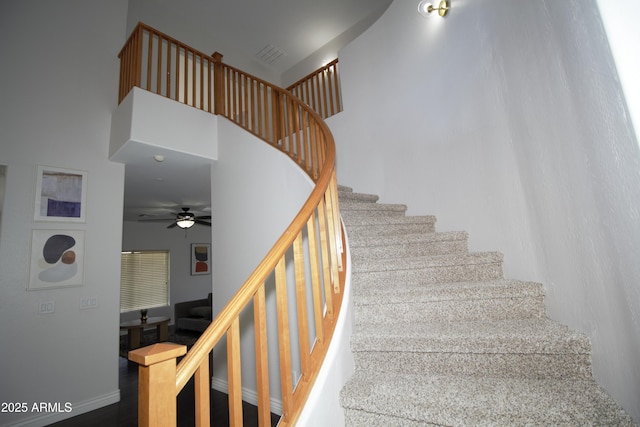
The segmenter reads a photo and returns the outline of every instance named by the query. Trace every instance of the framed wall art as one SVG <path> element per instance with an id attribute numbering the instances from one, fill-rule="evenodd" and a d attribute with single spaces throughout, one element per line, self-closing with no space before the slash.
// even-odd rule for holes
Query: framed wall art
<path id="1" fill-rule="evenodd" d="M 34 220 L 39 221 L 85 222 L 87 185 L 87 172 L 46 166 L 38 166 L 37 175 Z"/>
<path id="2" fill-rule="evenodd" d="M 210 244 L 203 244 L 191 243 L 191 274 L 196 275 L 211 274 L 210 249 Z"/>
<path id="3" fill-rule="evenodd" d="M 84 242 L 84 230 L 47 230 L 33 229 L 32 233 L 30 271 L 28 290 L 46 289 L 71 286 L 79 286 L 83 284 Z"/>

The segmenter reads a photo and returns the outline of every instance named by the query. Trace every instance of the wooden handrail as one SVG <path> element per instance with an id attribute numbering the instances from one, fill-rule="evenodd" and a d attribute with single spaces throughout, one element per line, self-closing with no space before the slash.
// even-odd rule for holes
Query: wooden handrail
<path id="1" fill-rule="evenodd" d="M 150 403 L 139 407 L 139 425 L 152 425 L 162 419 L 162 425 L 175 425 L 175 406 L 167 405 L 165 396 L 178 394 L 191 378 L 195 376 L 196 426 L 209 426 L 209 357 L 213 349 L 223 338 L 227 339 L 229 411 L 231 426 L 242 425 L 242 389 L 240 335 L 240 314 L 253 303 L 259 426 L 271 425 L 271 399 L 268 342 L 277 335 L 282 409 L 279 425 L 292 425 L 300 414 L 329 346 L 342 300 L 344 281 L 342 270 L 345 255 L 343 248 L 344 239 L 339 216 L 334 139 L 325 122 L 312 108 L 288 91 L 222 63 L 222 54 L 215 53 L 209 57 L 143 24 L 138 24 L 119 55 L 121 60 L 120 101 L 136 86 L 225 117 L 290 156 L 314 180 L 315 186 L 305 203 L 288 227 L 252 273 L 176 367 L 176 349 L 162 346 L 148 347 L 130 352 L 130 360 L 142 362 L 138 394 Z M 266 287 L 274 281 L 277 312 L 277 334 L 267 332 Z M 300 379 L 293 377 L 294 359 L 300 364 Z M 288 289 L 295 289 L 295 301 L 289 301 Z M 288 304 L 295 304 L 295 316 L 289 316 Z M 163 364 L 163 369 L 153 369 L 156 360 Z M 163 400 L 154 401 L 148 396 L 163 396 Z M 173 409 L 172 415 L 166 413 L 168 407 Z M 169 69 L 166 80 L 161 77 Z"/>
<path id="2" fill-rule="evenodd" d="M 336 59 L 287 87 L 287 90 L 291 92 L 309 106 L 324 119 L 329 117 L 342 111 L 342 107 L 340 91 L 340 84 L 338 64 L 338 59 Z"/>

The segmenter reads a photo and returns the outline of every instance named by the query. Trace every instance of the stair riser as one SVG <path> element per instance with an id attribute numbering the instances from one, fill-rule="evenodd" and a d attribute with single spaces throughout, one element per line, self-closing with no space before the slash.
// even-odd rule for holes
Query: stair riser
<path id="1" fill-rule="evenodd" d="M 440 353 L 388 352 L 353 352 L 356 369 L 364 370 L 426 375 L 453 375 L 473 377 L 480 377 L 487 376 L 497 378 L 544 379 L 561 379 L 574 378 L 587 379 L 591 378 L 592 374 L 589 354 L 504 354 Z"/>
<path id="2" fill-rule="evenodd" d="M 458 240 L 456 241 L 439 241 L 428 244 L 420 243 L 413 243 L 378 246 L 374 246 L 362 247 L 352 246 L 351 253 L 354 264 L 364 261 L 412 257 L 431 256 L 453 254 L 462 254 L 468 251 L 467 240 Z"/>
<path id="3" fill-rule="evenodd" d="M 413 224 L 426 223 L 431 224 L 435 227 L 437 220 L 434 216 L 370 216 L 361 212 L 357 214 L 347 215 L 342 215 L 343 218 L 347 227 L 363 225 L 378 225 L 401 224 Z"/>
<path id="4" fill-rule="evenodd" d="M 378 201 L 379 197 L 375 195 L 368 194 L 347 192 L 340 192 L 339 195 L 339 201 L 342 203 L 351 201 L 354 202 L 363 202 L 374 203 Z"/>
<path id="5" fill-rule="evenodd" d="M 371 237 L 378 237 L 383 238 L 388 236 L 392 236 L 412 234 L 432 233 L 435 232 L 435 225 L 432 223 L 412 223 L 407 224 L 382 224 L 378 225 L 372 224 L 368 225 L 348 226 L 347 231 L 349 234 L 354 236 L 354 242 Z"/>
<path id="6" fill-rule="evenodd" d="M 490 264 L 476 264 L 447 266 L 408 270 L 364 272 L 357 272 L 355 267 L 354 269 L 353 279 L 354 283 L 372 287 L 381 286 L 386 287 L 401 284 L 406 284 L 410 285 L 436 283 L 474 281 L 474 282 L 495 280 L 503 278 L 502 263 L 492 263 Z"/>
<path id="7" fill-rule="evenodd" d="M 341 204 L 340 207 L 341 215 L 347 224 L 352 219 L 356 221 L 361 218 L 366 217 L 405 217 L 405 210 L 400 208 L 381 208 L 380 205 L 374 204 L 359 204 L 359 206 L 352 206 Z"/>
<path id="8" fill-rule="evenodd" d="M 540 318 L 546 316 L 543 297 L 537 298 L 531 298 L 503 298 L 476 300 L 420 302 L 411 302 L 391 304 L 359 305 L 355 306 L 355 317 L 356 323 L 381 324 L 392 322 L 447 321 L 465 321 L 485 319 L 490 320 L 499 320 L 536 317 Z"/>

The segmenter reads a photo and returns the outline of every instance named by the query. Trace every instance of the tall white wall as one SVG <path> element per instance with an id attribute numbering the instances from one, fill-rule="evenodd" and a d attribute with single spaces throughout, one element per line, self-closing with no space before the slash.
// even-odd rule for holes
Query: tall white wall
<path id="1" fill-rule="evenodd" d="M 339 181 L 358 190 L 379 194 L 383 202 L 408 203 L 410 214 L 436 214 L 439 230 L 468 229 L 471 250 L 503 250 L 507 277 L 542 281 L 546 287 L 548 312 L 555 319 L 587 334 L 592 340 L 595 377 L 636 419 L 640 420 L 640 283 L 640 220 L 640 155 L 595 0 L 562 2 L 543 0 L 533 2 L 453 1 L 448 17 L 429 16 L 426 20 L 416 13 L 417 1 L 394 1 L 385 14 L 366 32 L 340 52 L 344 112 L 328 120 L 337 141 Z"/>
<path id="2" fill-rule="evenodd" d="M 313 188 L 313 183 L 289 157 L 225 119 L 221 117 L 218 122 L 218 159 L 212 167 L 212 213 L 213 309 L 214 316 L 222 310 L 282 234 L 303 205 Z M 255 390 L 254 334 L 249 312 L 241 320 L 242 371 L 243 381 L 247 388 L 243 398 L 250 401 Z M 270 377 L 272 398 L 279 399 L 280 386 L 278 372 L 276 331 L 275 304 L 275 295 L 271 287 L 267 293 L 267 306 L 271 312 L 267 319 L 270 338 Z M 223 389 L 227 380 L 226 365 L 226 347 L 220 345 L 214 352 L 214 388 Z"/>
<path id="3" fill-rule="evenodd" d="M 108 160 L 111 113 L 117 102 L 118 66 L 117 53 L 125 41 L 127 0 L 81 2 L 65 0 L 55 1 L 34 0 L 29 2 L 5 1 L 0 3 L 0 28 L 2 67 L 0 85 L 2 96 L 0 116 L 0 163 L 7 165 L 6 188 L 0 236 L 0 391 L 0 402 L 27 402 L 27 412 L 0 412 L 0 425 L 45 425 L 119 400 L 118 375 L 119 272 L 121 241 L 124 167 Z M 84 263 L 83 286 L 48 290 L 27 291 L 32 229 L 85 230 Z M 86 223 L 78 224 L 33 221 L 37 164 L 87 171 L 87 200 Z M 55 312 L 48 314 L 37 314 L 39 302 L 55 302 Z M 96 298 L 98 308 L 80 309 L 80 300 L 87 297 Z M 51 403 L 53 411 L 36 412 L 32 404 Z M 71 403 L 71 412 L 66 412 L 66 402 Z"/>

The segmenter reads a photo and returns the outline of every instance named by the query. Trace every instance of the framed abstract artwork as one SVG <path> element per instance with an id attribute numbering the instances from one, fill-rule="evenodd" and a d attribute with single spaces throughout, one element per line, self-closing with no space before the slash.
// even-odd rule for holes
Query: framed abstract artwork
<path id="1" fill-rule="evenodd" d="M 37 175 L 34 220 L 39 221 L 85 222 L 87 185 L 87 172 L 46 166 L 38 166 Z"/>
<path id="2" fill-rule="evenodd" d="M 84 230 L 45 230 L 33 229 L 32 233 L 30 271 L 28 290 L 46 289 L 71 286 L 79 286 L 83 284 L 84 244 Z"/>
<path id="3" fill-rule="evenodd" d="M 210 249 L 210 244 L 203 244 L 191 243 L 191 274 L 196 275 L 211 274 Z"/>

